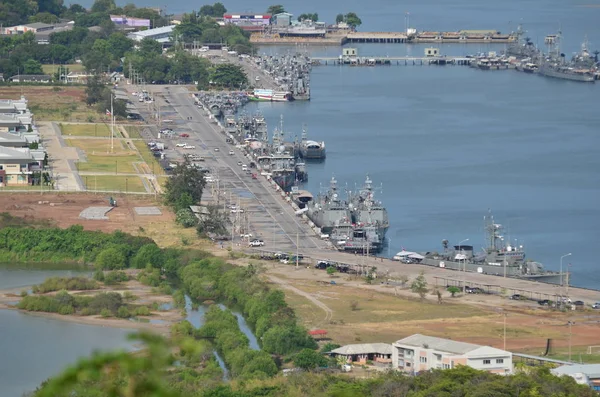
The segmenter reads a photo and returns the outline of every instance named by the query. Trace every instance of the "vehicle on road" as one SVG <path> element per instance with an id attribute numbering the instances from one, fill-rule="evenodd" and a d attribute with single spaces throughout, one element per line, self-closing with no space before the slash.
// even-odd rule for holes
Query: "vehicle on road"
<path id="1" fill-rule="evenodd" d="M 263 241 L 259 239 L 255 239 L 249 242 L 249 244 L 250 247 L 257 247 L 264 246 L 264 241 Z"/>
<path id="2" fill-rule="evenodd" d="M 247 171 L 247 169 L 248 169 L 246 165 L 244 165 L 246 164 L 242 165 L 242 171 Z"/>
<path id="3" fill-rule="evenodd" d="M 216 152 L 219 152 L 219 148 L 214 148 L 215 153 Z"/>
<path id="4" fill-rule="evenodd" d="M 229 153 L 229 155 L 233 155 L 236 153 L 232 150 L 230 150 Z"/>
<path id="5" fill-rule="evenodd" d="M 242 166 L 244 164 L 240 161 L 238 161 L 237 164 L 238 166 Z"/>
<path id="6" fill-rule="evenodd" d="M 594 309 L 600 309 L 600 302 L 597 302 L 593 304 L 592 307 Z"/>
<path id="7" fill-rule="evenodd" d="M 183 133 L 179 135 L 181 138 L 188 138 L 190 135 L 186 133 Z"/>
<path id="8" fill-rule="evenodd" d="M 193 145 L 187 145 L 182 148 L 184 149 L 193 149 L 197 148 Z"/>
<path id="9" fill-rule="evenodd" d="M 260 81 L 260 77 L 258 76 L 256 76 L 255 79 L 256 81 Z"/>
<path id="10" fill-rule="evenodd" d="M 544 306 L 552 306 L 553 302 L 551 300 L 545 299 L 543 300 L 539 300 L 538 303 L 539 305 Z"/>
<path id="11" fill-rule="evenodd" d="M 175 147 L 184 147 L 188 145 L 185 143 L 179 143 L 175 145 L 177 146 Z"/>
<path id="12" fill-rule="evenodd" d="M 572 303 L 575 304 L 573 305 L 580 307 L 586 306 L 585 305 L 585 303 L 583 301 L 579 300 Z"/>
<path id="13" fill-rule="evenodd" d="M 240 208 L 239 209 L 235 208 L 237 209 L 231 209 L 231 211 L 229 212 L 234 213 L 244 213 L 244 210 Z"/>
<path id="14" fill-rule="evenodd" d="M 510 296 L 510 299 L 515 300 L 524 300 L 528 299 L 526 297 L 519 294 L 512 294 L 514 295 Z"/>

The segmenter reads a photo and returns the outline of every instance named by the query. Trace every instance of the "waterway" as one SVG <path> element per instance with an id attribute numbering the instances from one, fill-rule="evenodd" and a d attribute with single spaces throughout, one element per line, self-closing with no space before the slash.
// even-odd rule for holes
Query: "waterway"
<path id="1" fill-rule="evenodd" d="M 97 349 L 131 349 L 135 347 L 125 338 L 132 330 L 85 325 L 32 315 L 16 311 L 0 309 L 0 389 L 0 395 L 4 397 L 21 397 L 24 392 L 32 391 L 48 378 L 61 372 L 67 365 L 75 363 L 78 358 L 87 356 Z M 0 265 L 0 289 L 20 288 L 42 282 L 45 278 L 55 276 L 71 276 L 88 273 L 83 271 L 73 270 L 44 270 L 28 267 L 27 269 L 17 266 Z"/>

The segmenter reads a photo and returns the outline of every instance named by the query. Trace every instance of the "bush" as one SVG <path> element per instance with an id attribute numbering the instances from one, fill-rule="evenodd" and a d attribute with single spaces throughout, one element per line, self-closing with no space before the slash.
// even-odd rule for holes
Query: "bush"
<path id="1" fill-rule="evenodd" d="M 102 309 L 100 312 L 100 315 L 104 318 L 108 318 L 112 316 L 112 312 L 110 310 L 106 309 Z"/>
<path id="2" fill-rule="evenodd" d="M 131 291 L 125 291 L 123 294 L 123 299 L 126 301 L 134 301 L 138 299 L 138 297 L 130 292 Z"/>
<path id="3" fill-rule="evenodd" d="M 109 271 L 104 277 L 104 281 L 105 285 L 113 285 L 117 284 L 121 282 L 125 282 L 129 280 L 129 278 L 127 275 L 124 271 Z"/>
<path id="4" fill-rule="evenodd" d="M 111 314 L 116 313 L 119 308 L 123 305 L 122 301 L 122 297 L 119 293 L 113 292 L 109 292 L 107 293 L 100 293 L 93 297 L 89 305 L 90 308 L 93 312 L 102 314 L 102 310 L 108 310 Z"/>
<path id="5" fill-rule="evenodd" d="M 109 270 L 120 269 L 124 268 L 126 265 L 126 258 L 124 254 L 120 250 L 115 247 L 111 247 L 105 249 L 99 253 L 96 259 L 96 265 L 97 269 Z"/>
<path id="6" fill-rule="evenodd" d="M 70 315 L 75 313 L 75 310 L 73 306 L 69 305 L 63 305 L 65 306 L 60 306 L 58 313 L 62 315 Z"/>
<path id="7" fill-rule="evenodd" d="M 185 228 L 188 228 L 196 226 L 198 222 L 198 218 L 194 214 L 189 208 L 185 208 L 177 211 L 176 216 L 176 222 Z"/>
<path id="8" fill-rule="evenodd" d="M 157 287 L 161 284 L 161 277 L 159 269 L 154 269 L 149 266 L 147 268 L 139 273 L 137 278 L 140 283 L 148 286 Z"/>
<path id="9" fill-rule="evenodd" d="M 89 316 L 94 314 L 92 310 L 90 308 L 86 307 L 82 309 L 80 313 L 83 316 Z"/>
<path id="10" fill-rule="evenodd" d="M 140 306 L 135 309 L 135 315 L 138 316 L 146 316 L 150 315 L 150 310 L 145 306 Z"/>
<path id="11" fill-rule="evenodd" d="M 44 293 L 62 290 L 91 290 L 99 287 L 95 281 L 85 277 L 72 277 L 68 278 L 58 277 L 49 277 L 42 283 L 33 287 L 32 289 L 34 293 Z"/>
<path id="12" fill-rule="evenodd" d="M 99 269 L 95 271 L 93 276 L 94 280 L 101 282 L 104 282 L 105 280 L 104 272 L 101 270 Z"/>
<path id="13" fill-rule="evenodd" d="M 28 296 L 28 292 L 27 290 L 23 290 L 20 292 L 20 296 L 23 297 L 24 297 Z"/>
<path id="14" fill-rule="evenodd" d="M 126 306 L 120 306 L 117 312 L 117 317 L 121 318 L 126 319 L 130 317 L 130 313 Z"/>

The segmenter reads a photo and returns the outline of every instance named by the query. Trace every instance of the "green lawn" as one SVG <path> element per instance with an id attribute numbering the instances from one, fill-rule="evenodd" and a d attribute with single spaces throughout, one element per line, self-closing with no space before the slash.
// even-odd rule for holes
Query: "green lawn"
<path id="1" fill-rule="evenodd" d="M 87 154 L 88 162 L 78 162 L 77 165 L 79 171 L 96 172 L 114 172 L 115 174 L 120 173 L 137 173 L 136 169 L 133 167 L 132 162 L 139 162 L 142 160 L 136 155 L 95 155 Z"/>
<path id="2" fill-rule="evenodd" d="M 124 127 L 127 132 L 129 136 L 129 138 L 141 138 L 141 135 L 139 131 L 139 128 L 135 126 L 126 126 Z"/>
<path id="3" fill-rule="evenodd" d="M 103 190 L 107 191 L 128 192 L 147 192 L 140 177 L 110 176 L 80 176 L 85 184 L 87 189 L 92 191 L 97 190 L 101 191 Z"/>
<path id="4" fill-rule="evenodd" d="M 64 140 L 67 145 L 71 146 L 76 147 L 84 151 L 88 155 L 95 155 L 106 154 L 110 152 L 110 140 L 107 136 L 106 138 L 94 139 L 77 139 L 65 138 Z M 121 155 L 124 154 L 132 154 L 129 152 L 124 150 L 122 142 L 118 139 L 113 140 L 114 149 L 113 154 Z"/>
<path id="5" fill-rule="evenodd" d="M 59 66 L 60 65 L 54 64 L 42 64 L 42 69 L 45 74 L 53 75 L 57 70 Z M 83 65 L 84 64 L 66 64 L 68 65 L 63 65 L 61 66 L 67 67 L 69 72 L 83 72 L 85 69 Z"/>
<path id="6" fill-rule="evenodd" d="M 106 137 L 110 137 L 110 127 L 106 124 L 97 123 L 77 124 L 63 124 L 59 124 L 63 136 L 73 136 Z M 117 128 L 115 128 L 115 138 L 121 138 L 121 134 L 119 133 Z"/>
<path id="7" fill-rule="evenodd" d="M 21 190 L 34 191 L 48 191 L 53 190 L 51 186 L 45 186 L 39 187 L 41 186 L 21 185 L 12 185 L 10 186 L 6 186 L 0 187 L 0 192 L 7 191 L 17 191 Z"/>

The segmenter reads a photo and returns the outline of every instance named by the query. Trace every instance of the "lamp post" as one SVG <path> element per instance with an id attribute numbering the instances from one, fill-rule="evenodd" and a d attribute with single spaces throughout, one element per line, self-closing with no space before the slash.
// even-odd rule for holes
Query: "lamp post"
<path id="1" fill-rule="evenodd" d="M 465 274 L 466 272 L 466 263 L 463 259 L 463 294 L 466 290 L 466 281 L 464 272 Z M 461 247 L 463 243 L 469 241 L 469 238 L 468 238 L 459 242 L 458 246 L 459 254 L 461 251 Z M 459 264 L 460 264 L 460 258 L 459 260 Z M 459 270 L 460 270 L 460 266 L 459 265 Z"/>
<path id="2" fill-rule="evenodd" d="M 568 253 L 560 257 L 560 285 L 563 286 L 563 260 L 564 258 L 572 255 L 572 253 Z"/>

